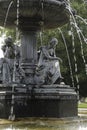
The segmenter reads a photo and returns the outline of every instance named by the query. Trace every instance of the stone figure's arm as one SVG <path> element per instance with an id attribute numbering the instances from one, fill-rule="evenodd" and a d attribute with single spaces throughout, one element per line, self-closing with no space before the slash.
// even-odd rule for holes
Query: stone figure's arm
<path id="1" fill-rule="evenodd" d="M 58 57 L 51 57 L 50 55 L 49 59 L 52 60 L 57 60 L 61 62 L 62 64 L 62 59 Z"/>
<path id="2" fill-rule="evenodd" d="M 46 47 L 41 47 L 40 49 L 43 54 L 45 58 L 49 59 L 50 56 Z"/>
<path id="3" fill-rule="evenodd" d="M 54 60 L 59 60 L 62 64 L 62 59 L 58 57 L 56 57 L 55 48 L 54 50 Z"/>
<path id="4" fill-rule="evenodd" d="M 50 55 L 47 49 L 45 48 L 47 47 L 42 47 L 41 50 L 44 56 L 44 58 L 48 59 L 49 60 L 59 60 L 57 59 L 59 58 L 55 57 L 50 56 Z"/>
<path id="5" fill-rule="evenodd" d="M 48 50 L 47 51 L 46 47 L 41 47 L 41 50 L 45 58 L 49 60 L 60 60 L 58 61 L 62 62 L 62 59 L 58 57 L 57 58 L 55 54 L 55 56 L 50 56 Z"/>
<path id="6" fill-rule="evenodd" d="M 62 63 L 62 59 L 59 57 L 57 57 L 60 62 Z"/>

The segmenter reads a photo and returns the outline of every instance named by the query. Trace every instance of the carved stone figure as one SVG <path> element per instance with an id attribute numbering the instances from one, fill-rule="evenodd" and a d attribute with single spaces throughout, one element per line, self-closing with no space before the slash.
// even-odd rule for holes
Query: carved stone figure
<path id="1" fill-rule="evenodd" d="M 56 57 L 55 50 L 56 45 L 58 44 L 58 40 L 56 38 L 52 38 L 52 39 L 49 43 L 49 45 L 40 47 L 40 55 L 37 69 L 36 71 L 35 80 L 37 84 L 53 84 L 57 82 L 55 81 L 62 79 L 61 72 L 60 73 L 60 68 L 59 61 L 63 61 L 58 57 Z"/>
<path id="2" fill-rule="evenodd" d="M 18 46 L 14 45 L 11 37 L 7 37 L 5 40 L 5 42 L 3 46 L 2 45 L 3 55 L 4 53 L 4 58 L 1 58 L 0 61 L 0 81 L 4 83 L 9 83 L 13 81 L 13 77 L 14 73 L 13 75 L 14 71 L 14 64 L 17 65 L 15 64 L 19 64 L 20 55 L 20 51 Z"/>

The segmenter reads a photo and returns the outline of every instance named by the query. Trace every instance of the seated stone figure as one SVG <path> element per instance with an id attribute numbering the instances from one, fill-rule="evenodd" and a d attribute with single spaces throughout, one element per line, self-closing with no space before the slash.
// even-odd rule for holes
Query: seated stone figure
<path id="1" fill-rule="evenodd" d="M 11 37 L 7 37 L 5 40 L 5 42 L 3 46 L 2 47 L 3 52 L 4 54 L 4 58 L 1 58 L 0 61 L 0 82 L 4 83 L 8 83 L 12 82 L 13 78 L 14 66 L 14 61 L 17 62 L 18 63 L 20 56 L 19 57 L 20 53 L 19 55 L 20 52 L 17 46 L 16 48 L 16 45 L 14 45 Z M 15 60 L 16 58 L 16 61 Z"/>
<path id="2" fill-rule="evenodd" d="M 49 45 L 40 47 L 40 55 L 38 65 L 36 72 L 35 79 L 36 84 L 53 84 L 57 82 L 55 81 L 62 79 L 61 72 L 60 73 L 60 68 L 59 61 L 63 61 L 58 57 L 56 57 L 55 50 L 56 45 L 58 44 L 58 40 L 56 38 L 52 38 L 52 39 L 49 43 Z"/>

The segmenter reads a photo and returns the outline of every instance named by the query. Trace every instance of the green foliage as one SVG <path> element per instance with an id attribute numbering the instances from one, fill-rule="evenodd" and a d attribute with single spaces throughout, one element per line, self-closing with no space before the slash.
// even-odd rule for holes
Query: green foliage
<path id="1" fill-rule="evenodd" d="M 0 27 L 0 36 L 3 37 L 1 36 L 6 35 L 6 37 L 11 36 L 14 42 L 15 42 L 16 38 L 16 29 L 11 29 Z"/>
<path id="2" fill-rule="evenodd" d="M 78 108 L 87 108 L 87 103 L 79 103 L 78 106 Z"/>

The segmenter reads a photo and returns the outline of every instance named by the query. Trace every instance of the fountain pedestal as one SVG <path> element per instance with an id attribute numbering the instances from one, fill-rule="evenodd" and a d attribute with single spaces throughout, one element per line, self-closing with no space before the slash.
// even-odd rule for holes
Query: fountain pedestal
<path id="1" fill-rule="evenodd" d="M 9 117 L 11 114 L 11 106 L 15 106 L 13 108 L 13 114 L 14 114 L 16 118 L 21 117 L 53 117 L 57 118 L 66 117 L 73 117 L 77 116 L 77 95 L 74 90 L 74 89 L 69 86 L 65 85 L 47 85 L 43 85 L 38 87 L 36 84 L 36 86 L 19 84 L 14 84 L 14 92 L 12 92 L 12 90 L 13 84 L 9 84 L 8 86 L 0 86 L 0 92 L 1 90 L 0 97 L 0 117 L 3 118 L 9 118 Z M 12 95 L 14 95 L 14 102 L 12 105 Z M 6 90 L 7 88 L 7 92 Z"/>
<path id="2" fill-rule="evenodd" d="M 19 22 L 18 27 L 21 31 L 21 37 L 22 55 L 21 66 L 24 71 L 25 76 L 23 81 L 22 81 L 18 84 L 10 83 L 12 84 L 1 84 L 0 87 L 0 118 L 8 118 L 12 119 L 12 116 L 19 117 L 70 117 L 77 116 L 77 97 L 76 93 L 73 88 L 68 87 L 70 86 L 64 85 L 55 84 L 49 85 L 35 85 L 34 81 L 34 77 L 37 61 L 37 55 L 36 36 L 36 32 L 41 29 L 41 23 L 44 23 L 44 29 L 48 29 L 60 27 L 68 22 L 70 17 L 69 7 L 67 0 L 22 0 L 18 1 L 4 0 L 0 0 L 0 26 L 3 26 L 5 20 L 5 23 L 7 27 L 14 27 L 17 20 Z M 4 15 L 7 18 L 8 14 L 8 19 L 6 19 L 5 19 Z M 18 13 L 20 15 L 17 17 Z M 7 14 L 6 13 L 8 10 Z"/>

